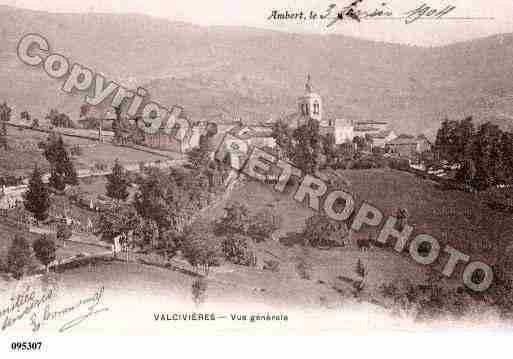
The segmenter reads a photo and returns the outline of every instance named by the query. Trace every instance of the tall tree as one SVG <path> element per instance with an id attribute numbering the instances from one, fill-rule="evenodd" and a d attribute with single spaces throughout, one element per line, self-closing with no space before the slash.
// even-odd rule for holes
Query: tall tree
<path id="1" fill-rule="evenodd" d="M 117 158 L 112 170 L 111 174 L 107 175 L 107 179 L 106 190 L 108 196 L 118 201 L 125 201 L 129 195 L 128 191 L 129 181 L 123 167 L 122 167 Z"/>
<path id="2" fill-rule="evenodd" d="M 122 110 L 120 106 L 114 108 L 115 114 L 115 118 L 112 125 L 112 129 L 114 133 L 114 142 L 118 144 L 122 143 L 122 137 L 123 139 L 122 130 L 122 121 L 121 114 Z"/>
<path id="3" fill-rule="evenodd" d="M 20 115 L 20 119 L 22 120 L 30 123 L 31 119 L 31 117 L 29 113 L 27 112 L 29 111 L 23 111 Z"/>
<path id="4" fill-rule="evenodd" d="M 464 183 L 468 186 L 473 186 L 476 173 L 476 167 L 473 158 L 469 158 L 464 160 L 462 165 L 457 173 L 456 178 L 459 181 Z"/>
<path id="5" fill-rule="evenodd" d="M 39 221 L 45 220 L 48 216 L 48 210 L 50 206 L 50 200 L 49 193 L 47 187 L 42 180 L 42 176 L 37 166 L 36 165 L 29 181 L 28 190 L 23 194 L 24 200 L 24 205 L 27 210 L 33 214 L 35 218 Z"/>
<path id="6" fill-rule="evenodd" d="M 273 137 L 278 147 L 281 151 L 282 156 L 288 159 L 293 152 L 292 130 L 285 122 L 281 121 L 277 121 L 273 126 L 271 137 Z"/>
<path id="7" fill-rule="evenodd" d="M 66 185 L 65 184 L 63 174 L 58 170 L 56 166 L 52 166 L 50 172 L 49 185 L 53 188 L 59 191 L 63 191 L 64 190 Z"/>
<path id="8" fill-rule="evenodd" d="M 77 185 L 78 181 L 77 174 L 70 156 L 68 152 L 64 147 L 64 143 L 61 136 L 53 132 L 49 136 L 45 145 L 44 155 L 50 164 L 51 170 L 50 185 L 59 190 L 63 190 L 66 184 L 73 185 Z"/>
<path id="9" fill-rule="evenodd" d="M 473 158 L 475 162 L 476 168 L 475 182 L 478 189 L 485 189 L 497 183 L 499 179 L 497 174 L 502 165 L 502 152 L 500 147 L 502 132 L 497 125 L 495 125 L 488 122 L 481 125 L 475 137 L 473 152 Z"/>
<path id="10" fill-rule="evenodd" d="M 316 173 L 319 169 L 321 150 L 322 151 L 319 124 L 317 120 L 309 119 L 307 123 L 295 129 L 293 133 L 294 145 L 294 149 L 291 160 L 305 173 Z"/>
<path id="11" fill-rule="evenodd" d="M 56 259 L 56 246 L 54 241 L 49 238 L 44 234 L 43 236 L 36 240 L 32 245 L 33 250 L 36 258 L 44 265 L 47 273 L 49 269 L 48 265 Z"/>
<path id="12" fill-rule="evenodd" d="M 220 243 L 212 234 L 204 231 L 195 230 L 186 233 L 180 247 L 184 257 L 194 268 L 202 268 L 205 275 L 209 274 L 210 267 L 219 265 L 222 254 Z"/>
<path id="13" fill-rule="evenodd" d="M 157 226 L 159 239 L 163 239 L 164 232 L 170 229 L 175 223 L 175 218 L 181 207 L 177 203 L 177 197 L 178 193 L 176 185 L 165 173 L 157 168 L 148 168 L 139 186 L 139 188 L 134 198 L 134 205 L 138 213 L 142 218 L 153 221 Z"/>
<path id="14" fill-rule="evenodd" d="M 100 216 L 98 232 L 104 241 L 112 241 L 115 236 L 122 235 L 128 237 L 129 232 L 138 230 L 140 233 L 144 223 L 140 219 L 137 213 L 132 206 L 121 205 L 104 212 Z"/>
<path id="15" fill-rule="evenodd" d="M 0 107 L 0 120 L 1 124 L 0 137 L 0 146 L 3 146 L 6 151 L 8 149 L 7 138 L 7 124 L 11 119 L 11 115 L 12 109 L 8 106 L 6 102 L 4 102 Z"/>
<path id="16" fill-rule="evenodd" d="M 7 254 L 7 264 L 6 262 L 7 271 L 12 274 L 15 279 L 20 279 L 24 275 L 27 268 L 31 261 L 31 250 L 30 245 L 24 237 L 20 235 L 16 235 L 13 240 Z"/>
<path id="17" fill-rule="evenodd" d="M 501 149 L 503 156 L 502 160 L 503 168 L 503 177 L 505 182 L 513 182 L 513 133 L 508 132 L 504 132 L 501 139 Z"/>
<path id="18" fill-rule="evenodd" d="M 193 168 L 198 169 L 206 169 L 210 161 L 211 152 L 209 146 L 208 137 L 205 135 L 201 135 L 200 138 L 199 145 L 188 152 L 187 153 L 187 158 Z"/>
<path id="19" fill-rule="evenodd" d="M 326 163 L 328 166 L 332 166 L 336 163 L 337 157 L 337 150 L 335 137 L 333 133 L 329 133 L 324 136 L 322 136 L 322 145 L 324 154 L 326 157 Z"/>

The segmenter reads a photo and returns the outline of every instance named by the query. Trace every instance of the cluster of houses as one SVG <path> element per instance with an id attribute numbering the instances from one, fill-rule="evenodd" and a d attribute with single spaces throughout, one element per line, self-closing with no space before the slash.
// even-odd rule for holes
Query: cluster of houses
<path id="1" fill-rule="evenodd" d="M 425 136 L 398 135 L 389 128 L 388 122 L 378 121 L 356 121 L 343 118 L 325 119 L 323 115 L 322 97 L 313 91 L 309 75 L 305 87 L 305 91 L 297 100 L 297 107 L 295 111 L 281 119 L 291 127 L 296 128 L 304 124 L 311 119 L 318 121 L 322 134 L 333 134 L 336 144 L 353 143 L 357 137 L 364 139 L 371 149 L 378 148 L 392 156 L 402 157 L 411 160 L 417 159 L 419 155 L 431 149 L 431 144 Z M 149 147 L 181 153 L 185 153 L 191 149 L 199 146 L 201 137 L 205 135 L 209 135 L 212 149 L 216 150 L 228 134 L 251 147 L 275 147 L 275 140 L 271 135 L 274 123 L 271 121 L 267 123 L 256 125 L 246 125 L 239 119 L 230 124 L 217 124 L 205 121 L 195 122 L 186 132 L 178 136 L 172 131 L 158 131 L 153 134 L 145 134 L 141 144 Z M 16 206 L 16 200 L 20 201 L 25 185 L 18 188 L 3 188 L 0 197 L 0 208 L 10 208 Z M 105 136 L 112 136 L 111 131 L 105 131 L 99 126 L 98 138 L 101 143 Z M 177 113 L 178 120 L 185 120 L 191 123 L 189 117 L 180 107 Z M 128 129 L 129 125 L 125 130 L 120 132 L 128 137 L 133 135 Z M 115 116 L 111 115 L 110 120 L 114 121 Z M 166 122 L 161 125 L 166 128 Z M 181 142 L 176 138 L 182 138 Z"/>
<path id="2" fill-rule="evenodd" d="M 318 121 L 322 134 L 332 133 L 336 144 L 348 143 L 354 143 L 357 137 L 362 138 L 371 149 L 378 148 L 391 155 L 411 159 L 416 158 L 419 154 L 430 150 L 431 145 L 427 138 L 423 136 L 398 135 L 389 128 L 388 122 L 378 121 L 358 121 L 341 118 L 324 119 L 322 97 L 313 91 L 310 78 L 308 74 L 304 93 L 298 97 L 296 110 L 280 119 L 294 129 L 312 119 Z M 210 133 L 212 142 L 219 144 L 227 133 L 246 141 L 249 146 L 274 147 L 275 143 L 271 135 L 273 124 L 272 120 L 264 124 L 252 125 L 246 125 L 239 118 L 230 124 L 217 124 L 204 121 L 197 121 L 193 123 L 185 111 L 181 107 L 176 106 L 177 111 L 173 114 L 179 121 L 183 120 L 194 124 L 178 136 L 174 131 L 183 131 L 179 127 L 173 131 L 157 131 L 152 134 L 144 133 L 141 144 L 153 148 L 180 153 L 184 153 L 198 146 L 202 136 Z M 132 136 L 131 131 L 120 131 L 128 138 Z M 107 134 L 100 129 L 99 137 L 100 141 Z M 161 128 L 166 129 L 167 124 L 163 121 Z M 114 121 L 115 116 L 111 115 L 110 120 Z M 215 126 L 214 132 L 211 127 Z"/>
<path id="3" fill-rule="evenodd" d="M 398 135 L 389 128 L 388 122 L 378 121 L 355 121 L 342 118 L 324 119 L 323 114 L 322 97 L 313 91 L 309 75 L 305 87 L 305 93 L 297 99 L 297 110 L 281 119 L 291 127 L 296 128 L 304 124 L 311 119 L 319 122 L 321 134 L 333 133 L 335 144 L 354 143 L 355 138 L 359 137 L 369 144 L 370 149 L 379 148 L 392 156 L 401 157 L 412 160 L 417 158 L 420 154 L 431 150 L 431 144 L 425 136 Z M 273 123 L 268 123 L 256 126 L 252 125 L 244 126 L 238 122 L 228 127 L 223 132 L 235 135 L 240 139 L 245 139 L 249 145 L 254 145 L 274 147 L 274 140 L 271 136 Z"/>

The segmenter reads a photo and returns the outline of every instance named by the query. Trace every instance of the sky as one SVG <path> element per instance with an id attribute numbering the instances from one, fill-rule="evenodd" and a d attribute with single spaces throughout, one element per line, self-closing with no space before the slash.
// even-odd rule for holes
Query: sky
<path id="1" fill-rule="evenodd" d="M 373 40 L 425 46 L 437 46 L 496 34 L 513 32 L 513 0 L 363 0 L 359 7 L 363 10 L 373 10 L 380 7 L 385 3 L 385 8 L 392 12 L 393 16 L 402 16 L 405 12 L 419 8 L 423 4 L 434 9 L 442 9 L 448 6 L 456 7 L 448 16 L 459 19 L 431 20 L 421 20 L 405 25 L 404 20 L 394 19 L 365 20 L 361 22 L 350 20 L 339 22 L 328 28 L 325 20 L 269 20 L 272 11 L 309 12 L 323 13 L 333 3 L 342 8 L 354 0 L 129 0 L 0 0 L 1 4 L 36 10 L 43 10 L 53 12 L 82 12 L 139 13 L 172 20 L 184 21 L 202 25 L 242 25 L 293 32 L 308 32 L 330 34 L 340 34 Z"/>

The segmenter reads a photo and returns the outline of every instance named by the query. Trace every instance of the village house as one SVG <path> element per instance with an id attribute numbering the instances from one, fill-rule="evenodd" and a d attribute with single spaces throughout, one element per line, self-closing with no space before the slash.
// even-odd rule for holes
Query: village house
<path id="1" fill-rule="evenodd" d="M 431 150 L 431 144 L 424 135 L 420 135 L 417 137 L 405 135 L 402 135 L 391 141 L 386 144 L 386 150 L 388 153 L 395 154 L 401 157 L 413 158 L 424 152 Z"/>

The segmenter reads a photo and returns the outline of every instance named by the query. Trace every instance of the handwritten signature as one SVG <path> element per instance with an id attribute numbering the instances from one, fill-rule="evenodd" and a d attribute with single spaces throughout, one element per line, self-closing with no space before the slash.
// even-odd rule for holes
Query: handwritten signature
<path id="1" fill-rule="evenodd" d="M 9 305 L 0 309 L 0 321 L 3 317 L 2 331 L 12 327 L 23 319 L 29 317 L 30 326 L 33 332 L 38 332 L 44 323 L 66 317 L 74 313 L 80 312 L 80 314 L 67 322 L 60 327 L 59 332 L 63 332 L 72 328 L 83 322 L 87 319 L 109 310 L 109 307 L 98 308 L 102 300 L 105 289 L 106 288 L 102 287 L 89 297 L 81 299 L 72 305 L 56 310 L 52 310 L 50 300 L 55 297 L 55 288 L 48 288 L 39 294 L 31 286 L 26 286 L 21 293 L 12 296 Z M 82 310 L 84 308 L 88 309 L 84 314 Z"/>
<path id="2" fill-rule="evenodd" d="M 343 7 L 339 11 L 336 4 L 331 4 L 325 12 L 325 13 L 320 16 L 321 19 L 326 19 L 331 18 L 332 20 L 328 23 L 327 27 L 333 26 L 336 22 L 348 19 L 360 22 L 364 19 L 375 18 L 391 18 L 395 19 L 393 11 L 389 8 L 387 3 L 383 2 L 376 8 L 372 10 L 363 10 L 358 7 L 364 0 L 355 0 L 350 5 Z M 440 19 L 457 8 L 451 4 L 441 9 L 439 9 L 429 6 L 425 2 L 417 8 L 406 12 L 396 19 L 404 19 L 406 24 L 410 24 L 418 20 L 425 18 Z"/>
<path id="3" fill-rule="evenodd" d="M 373 9 L 365 9 L 361 8 L 362 4 L 365 0 L 354 0 L 348 5 L 341 7 L 334 3 L 330 4 L 321 14 L 314 11 L 308 13 L 304 11 L 296 12 L 280 12 L 274 9 L 271 14 L 267 19 L 282 20 L 328 20 L 327 27 L 330 27 L 339 22 L 348 20 L 360 22 L 363 20 L 376 19 L 403 20 L 407 25 L 422 19 L 440 19 L 457 9 L 452 4 L 439 9 L 424 3 L 413 9 L 399 15 L 394 15 L 394 12 L 386 2 L 381 2 Z"/>

